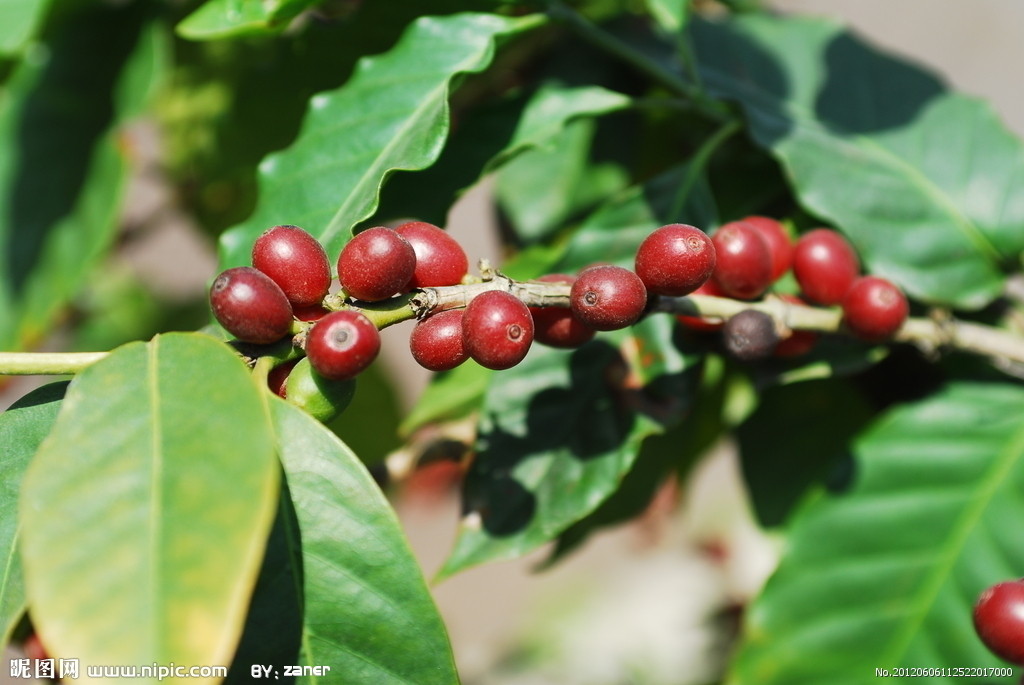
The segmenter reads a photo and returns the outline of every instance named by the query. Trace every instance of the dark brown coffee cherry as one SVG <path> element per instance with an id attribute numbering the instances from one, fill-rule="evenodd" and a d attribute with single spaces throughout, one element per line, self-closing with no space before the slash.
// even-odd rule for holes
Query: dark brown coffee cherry
<path id="1" fill-rule="evenodd" d="M 319 305 L 328 292 L 331 284 L 330 264 L 326 253 L 320 243 L 311 235 L 299 227 L 291 225 L 279 225 L 268 229 L 255 241 L 252 251 L 252 266 L 263 272 L 279 285 L 293 306 Z"/>
<path id="2" fill-rule="evenodd" d="M 401 225 L 395 229 L 397 233 L 407 240 L 413 248 L 416 256 L 416 265 L 412 278 L 405 288 L 406 291 L 419 288 L 458 285 L 468 270 L 468 259 L 463 249 L 453 237 L 435 225 L 424 222 L 410 222 Z"/>
<path id="3" fill-rule="evenodd" d="M 659 228 L 646 237 L 637 250 L 635 262 L 635 272 L 643 282 L 648 292 L 668 296 L 681 296 L 694 292 L 710 278 L 716 265 L 716 252 L 711 239 L 702 231 L 694 226 L 683 224 L 670 224 Z"/>
<path id="4" fill-rule="evenodd" d="M 570 306 L 573 313 L 579 321 L 596 330 L 601 331 L 621 329 L 636 323 L 641 316 L 646 305 L 647 291 L 641 279 L 633 272 L 621 267 L 610 265 L 588 267 L 580 273 L 572 286 L 570 296 Z"/>
<path id="5" fill-rule="evenodd" d="M 595 336 L 595 330 L 586 325 L 575 316 L 570 308 L 560 307 L 529 307 L 534 322 L 535 332 L 535 340 L 546 345 L 559 348 L 576 348 L 587 342 Z M 541 282 L 572 284 L 575 280 L 574 276 L 563 274 L 548 274 L 534 280 Z"/>
<path id="6" fill-rule="evenodd" d="M 463 363 L 469 356 L 464 347 L 462 322 L 464 315 L 464 309 L 451 309 L 434 314 L 417 323 L 410 336 L 410 349 L 413 357 L 418 364 L 431 371 L 442 371 L 449 370 Z"/>
<path id="7" fill-rule="evenodd" d="M 499 291 L 487 291 L 473 298 L 465 309 L 462 324 L 464 350 L 480 365 L 490 369 L 499 370 L 513 367 L 525 357 L 534 339 L 534 323 L 528 308 L 519 299 L 507 292 Z"/>
<path id="8" fill-rule="evenodd" d="M 771 281 L 776 281 L 792 267 L 793 243 L 780 222 L 772 218 L 761 216 L 749 216 L 744 218 L 742 222 L 754 227 L 764 238 L 769 248 L 772 266 Z"/>
<path id="9" fill-rule="evenodd" d="M 856 279 L 848 289 L 842 301 L 844 323 L 855 336 L 868 342 L 879 342 L 891 338 L 900 328 L 908 317 L 909 305 L 905 296 L 899 288 L 889 281 L 880 277 L 866 276 Z"/>
<path id="10" fill-rule="evenodd" d="M 795 277 L 807 299 L 817 304 L 829 306 L 841 303 L 847 291 L 859 274 L 860 266 L 858 257 L 849 242 L 838 232 L 828 229 L 815 229 L 801 236 L 795 247 L 793 257 L 793 269 Z"/>
<path id="11" fill-rule="evenodd" d="M 210 290 L 210 302 L 215 318 L 229 333 L 241 341 L 260 344 L 276 342 L 290 333 L 293 319 L 291 305 L 281 288 L 265 274 L 253 267 L 235 267 L 222 272 L 213 283 Z"/>
<path id="12" fill-rule="evenodd" d="M 378 355 L 380 348 L 380 335 L 373 323 L 361 313 L 351 310 L 342 310 L 328 314 L 314 324 L 307 335 L 306 346 L 306 354 L 314 369 L 325 378 L 333 380 L 344 380 L 353 378 L 363 371 Z"/>
<path id="13" fill-rule="evenodd" d="M 712 277 L 725 295 L 739 299 L 754 299 L 761 296 L 772 282 L 772 259 L 768 243 L 758 230 L 746 223 L 737 221 L 725 224 L 716 231 L 712 238 L 716 251 L 717 263 Z"/>
<path id="14" fill-rule="evenodd" d="M 343 248 L 338 261 L 338 274 L 341 285 L 350 296 L 363 301 L 379 301 L 404 291 L 414 274 L 416 265 L 415 251 L 408 241 L 393 230 L 385 227 L 374 227 L 361 232 L 353 237 Z"/>
<path id="15" fill-rule="evenodd" d="M 988 649 L 1001 658 L 1015 664 L 1024 665 L 1024 579 L 997 583 L 984 591 L 979 598 L 973 610 L 973 621 L 977 633 Z"/>
<path id="16" fill-rule="evenodd" d="M 727 320 L 722 330 L 722 337 L 724 348 L 729 355 L 741 361 L 754 361 L 764 359 L 772 355 L 778 345 L 779 339 L 772 317 L 766 313 L 751 309 L 741 311 Z"/>

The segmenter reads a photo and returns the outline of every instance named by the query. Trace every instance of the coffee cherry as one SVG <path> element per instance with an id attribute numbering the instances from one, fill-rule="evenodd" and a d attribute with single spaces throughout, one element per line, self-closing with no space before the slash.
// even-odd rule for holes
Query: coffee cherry
<path id="1" fill-rule="evenodd" d="M 570 308 L 560 307 L 529 307 L 530 311 L 534 321 L 536 341 L 549 346 L 561 348 L 575 348 L 582 345 L 594 337 L 596 331 L 577 319 Z M 548 274 L 534 280 L 541 282 L 572 284 L 575 280 L 574 276 L 563 274 Z"/>
<path id="2" fill-rule="evenodd" d="M 860 267 L 858 258 L 852 247 L 842 235 L 830 229 L 815 229 L 801 236 L 795 247 L 793 257 L 793 271 L 803 293 L 809 300 L 822 305 L 835 305 L 840 303 L 859 272 Z"/>
<path id="3" fill-rule="evenodd" d="M 488 369 L 500 370 L 510 368 L 522 361 L 529 349 L 534 337 L 534 324 L 528 308 L 518 299 L 509 293 L 501 291 L 487 291 L 473 298 L 465 310 L 462 325 L 464 350 L 478 363 Z"/>
<path id="4" fill-rule="evenodd" d="M 302 358 L 287 377 L 286 388 L 286 396 L 288 401 L 304 410 L 322 423 L 327 423 L 342 413 L 350 404 L 355 392 L 356 382 L 354 378 L 339 380 L 332 380 L 324 377 L 314 370 L 308 358 Z"/>
<path id="5" fill-rule="evenodd" d="M 461 309 L 453 309 L 434 314 L 417 323 L 410 336 L 409 342 L 412 355 L 416 362 L 425 368 L 434 371 L 443 371 L 451 369 L 463 363 L 469 356 L 464 347 L 462 323 L 465 311 Z"/>
<path id="6" fill-rule="evenodd" d="M 726 322 L 722 330 L 723 342 L 726 352 L 740 361 L 753 361 L 763 359 L 772 355 L 779 341 L 773 319 L 768 314 L 756 310 L 748 309 L 733 316 Z"/>
<path id="7" fill-rule="evenodd" d="M 312 322 L 318 320 L 330 312 L 321 305 L 316 303 L 316 305 L 298 306 L 293 306 L 293 315 L 297 320 L 305 322 Z"/>
<path id="8" fill-rule="evenodd" d="M 742 219 L 743 222 L 755 228 L 762 236 L 768 244 L 772 265 L 771 281 L 776 281 L 790 269 L 792 263 L 793 247 L 792 241 L 780 222 L 774 219 L 762 216 L 749 216 Z"/>
<path id="9" fill-rule="evenodd" d="M 644 284 L 648 292 L 670 296 L 681 296 L 693 292 L 710 278 L 716 264 L 715 248 L 711 240 L 703 231 L 687 224 L 671 224 L 659 228 L 646 237 L 637 250 L 635 262 L 635 271 Z"/>
<path id="10" fill-rule="evenodd" d="M 227 331 L 241 341 L 260 344 L 272 343 L 289 334 L 292 323 L 292 307 L 281 288 L 265 274 L 253 267 L 235 267 L 222 272 L 213 282 L 210 292 L 210 302 L 215 318 Z"/>
<path id="11" fill-rule="evenodd" d="M 279 285 L 290 302 L 296 306 L 318 305 L 328 293 L 331 282 L 330 264 L 326 253 L 320 243 L 311 235 L 299 227 L 290 225 L 279 225 L 268 229 L 255 241 L 252 251 L 252 266 L 263 272 Z"/>
<path id="12" fill-rule="evenodd" d="M 640 278 L 633 272 L 617 266 L 604 265 L 587 268 L 579 274 L 570 291 L 570 307 L 573 313 L 580 322 L 598 331 L 616 330 L 632 325 L 640 318 L 646 305 L 647 295 L 646 289 Z"/>
<path id="13" fill-rule="evenodd" d="M 338 262 L 338 275 L 342 286 L 348 294 L 355 298 L 366 301 L 377 301 L 386 299 L 404 290 L 414 273 L 416 265 L 416 254 L 409 242 L 393 230 L 383 227 L 374 227 L 355 235 L 342 250 Z"/>
<path id="14" fill-rule="evenodd" d="M 435 225 L 424 222 L 408 222 L 396 228 L 396 232 L 410 243 L 414 250 L 416 258 L 416 265 L 412 278 L 404 290 L 460 284 L 469 267 L 468 258 L 459 243 L 446 232 Z"/>
<path id="15" fill-rule="evenodd" d="M 886 279 L 871 276 L 857 278 L 848 289 L 842 303 L 844 322 L 851 332 L 857 337 L 867 341 L 882 341 L 891 337 L 906 321 L 909 311 L 907 299 L 900 289 Z"/>
<path id="16" fill-rule="evenodd" d="M 268 388 L 281 398 L 286 398 L 286 384 L 288 376 L 292 370 L 300 360 L 294 359 L 282 363 L 272 368 L 268 374 L 267 380 Z"/>
<path id="17" fill-rule="evenodd" d="M 692 330 L 702 332 L 711 332 L 720 330 L 725 322 L 717 318 L 706 318 L 698 316 L 681 315 L 677 315 L 676 318 L 679 323 Z M 706 295 L 720 297 L 725 296 L 713 279 L 705 283 L 692 293 L 696 295 Z"/>
<path id="18" fill-rule="evenodd" d="M 1000 582 L 982 592 L 973 610 L 973 621 L 977 633 L 988 649 L 1001 658 L 1012 663 L 1024 665 L 1024 580 Z"/>
<path id="19" fill-rule="evenodd" d="M 768 243 L 758 230 L 743 222 L 731 222 L 720 227 L 712 237 L 717 257 L 717 263 L 712 277 L 725 295 L 739 299 L 753 299 L 759 297 L 772 282 L 772 259 Z"/>
<path id="20" fill-rule="evenodd" d="M 779 342 L 774 353 L 776 357 L 792 357 L 801 356 L 810 352 L 817 343 L 819 337 L 816 332 L 804 330 L 791 330 L 788 335 Z M 797 297 L 786 293 L 780 296 L 782 300 L 794 304 L 802 305 L 807 304 Z"/>
<path id="21" fill-rule="evenodd" d="M 354 377 L 364 370 L 376 357 L 380 349 L 380 338 L 378 330 L 363 314 L 350 310 L 343 310 L 330 313 L 314 324 L 307 335 L 306 346 L 306 354 L 313 367 L 320 375 L 332 380 L 346 380 Z"/>

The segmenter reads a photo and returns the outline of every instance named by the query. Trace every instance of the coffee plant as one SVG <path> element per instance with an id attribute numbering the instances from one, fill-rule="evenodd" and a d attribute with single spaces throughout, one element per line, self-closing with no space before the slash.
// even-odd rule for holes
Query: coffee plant
<path id="1" fill-rule="evenodd" d="M 476 432 L 460 456 L 463 508 L 456 541 L 435 582 L 476 566 L 545 549 L 554 565 L 603 529 L 641 515 L 662 483 L 686 480 L 712 444 L 733 440 L 757 521 L 785 541 L 779 566 L 759 594 L 749 600 L 719 680 L 740 685 L 859 684 L 885 673 L 938 683 L 972 674 L 984 682 L 1011 682 L 1024 654 L 1024 457 L 1024 147 L 983 102 L 953 92 L 926 69 L 881 51 L 831 20 L 777 14 L 755 1 L 269 0 L 265 2 L 14 0 L 0 12 L 0 79 L 0 374 L 73 376 L 30 391 L 0 417 L 0 632 L 32 658 L 80 659 L 82 680 L 114 680 L 94 665 L 224 665 L 189 682 L 245 682 L 262 676 L 307 683 L 458 683 L 445 627 L 386 495 L 412 469 L 352 448 L 391 442 L 389 422 L 359 407 L 360 394 L 382 386 L 373 364 L 392 324 L 411 320 L 410 356 L 437 375 L 397 430 L 409 453 L 425 461 L 446 426 L 472 421 Z M 141 119 L 160 131 L 160 163 L 184 212 L 219 242 L 219 262 L 199 317 L 118 280 L 111 260 L 134 235 L 120 229 L 142 156 L 132 126 Z M 455 200 L 485 179 L 501 225 L 502 255 L 469 255 L 442 227 Z"/>

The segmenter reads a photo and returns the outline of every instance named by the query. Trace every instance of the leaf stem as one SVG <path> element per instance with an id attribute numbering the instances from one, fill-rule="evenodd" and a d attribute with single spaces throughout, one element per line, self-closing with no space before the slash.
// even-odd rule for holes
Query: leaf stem
<path id="1" fill-rule="evenodd" d="M 102 359 L 107 356 L 107 352 L 65 353 L 50 352 L 41 353 L 0 352 L 0 375 L 71 375 L 79 372 L 88 366 Z"/>

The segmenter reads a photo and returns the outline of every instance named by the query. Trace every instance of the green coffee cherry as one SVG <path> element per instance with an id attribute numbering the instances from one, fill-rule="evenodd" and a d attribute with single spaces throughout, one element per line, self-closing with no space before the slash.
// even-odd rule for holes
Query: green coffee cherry
<path id="1" fill-rule="evenodd" d="M 327 423 L 342 413 L 350 403 L 355 391 L 355 378 L 339 381 L 326 379 L 315 371 L 307 358 L 302 358 L 288 376 L 285 387 L 287 400 L 301 408 L 323 423 Z"/>

